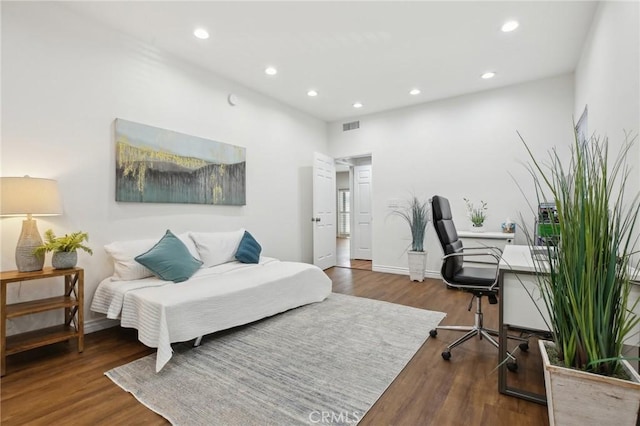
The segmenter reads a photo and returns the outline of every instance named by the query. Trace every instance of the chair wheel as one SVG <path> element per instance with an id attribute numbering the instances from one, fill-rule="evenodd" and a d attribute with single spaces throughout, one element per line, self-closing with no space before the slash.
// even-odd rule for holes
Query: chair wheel
<path id="1" fill-rule="evenodd" d="M 431 329 L 429 333 L 430 337 L 434 337 L 434 339 L 437 335 L 438 334 L 436 329 L 433 329 L 432 331 Z"/>
<path id="2" fill-rule="evenodd" d="M 529 349 L 529 344 L 528 342 L 524 342 L 519 344 L 519 349 L 524 352 L 527 352 Z"/>
<path id="3" fill-rule="evenodd" d="M 518 370 L 518 366 L 516 362 L 507 362 L 506 365 L 507 369 L 512 372 L 516 372 Z"/>
<path id="4" fill-rule="evenodd" d="M 449 351 L 445 351 L 441 353 L 443 360 L 449 360 L 451 357 L 451 353 Z"/>

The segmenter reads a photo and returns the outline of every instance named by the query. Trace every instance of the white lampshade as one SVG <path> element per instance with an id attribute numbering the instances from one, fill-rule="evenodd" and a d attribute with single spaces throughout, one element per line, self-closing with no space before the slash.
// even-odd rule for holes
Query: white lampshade
<path id="1" fill-rule="evenodd" d="M 62 205 L 57 185 L 57 181 L 50 179 L 26 177 L 0 177 L 0 215 L 4 216 L 25 215 L 23 214 L 42 216 L 62 214 Z"/>
<path id="2" fill-rule="evenodd" d="M 56 181 L 51 179 L 33 178 L 26 176 L 24 177 L 0 177 L 0 216 L 8 216 L 27 215 L 27 220 L 23 221 L 22 229 L 16 249 L 16 264 L 19 272 L 28 272 L 42 270 L 44 262 L 44 256 L 36 256 L 33 251 L 43 243 L 37 227 L 36 221 L 32 219 L 33 215 L 39 216 L 58 215 L 62 214 L 62 205 Z"/>

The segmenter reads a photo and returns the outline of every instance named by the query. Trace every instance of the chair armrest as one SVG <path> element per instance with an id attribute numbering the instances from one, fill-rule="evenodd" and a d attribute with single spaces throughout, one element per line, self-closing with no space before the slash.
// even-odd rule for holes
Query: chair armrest
<path id="1" fill-rule="evenodd" d="M 498 285 L 498 278 L 494 281 L 492 285 L 488 287 L 479 287 L 474 285 L 470 285 L 462 284 L 452 283 L 443 278 L 443 281 L 449 286 L 455 288 L 464 290 L 465 289 L 469 289 L 483 291 L 494 291 Z"/>
<path id="2" fill-rule="evenodd" d="M 495 278 L 493 284 L 485 289 L 492 291 L 496 288 L 498 284 L 499 272 L 499 264 L 501 257 L 494 253 L 486 252 L 483 253 L 453 253 L 446 255 L 442 257 L 443 263 L 447 258 L 463 256 L 461 257 L 482 256 L 489 256 L 493 257 L 497 261 L 494 263 L 487 263 L 489 265 L 495 266 Z M 445 279 L 444 281 L 448 284 L 453 287 L 460 288 L 478 288 L 478 287 L 471 285 L 458 284 L 449 282 Z"/>
<path id="3" fill-rule="evenodd" d="M 481 256 L 488 256 L 493 257 L 496 261 L 497 265 L 500 261 L 501 257 L 494 253 L 489 252 L 477 253 L 467 253 L 461 252 L 463 253 L 452 253 L 444 256 L 443 255 L 442 260 L 448 259 L 447 258 L 460 256 L 464 257 Z"/>

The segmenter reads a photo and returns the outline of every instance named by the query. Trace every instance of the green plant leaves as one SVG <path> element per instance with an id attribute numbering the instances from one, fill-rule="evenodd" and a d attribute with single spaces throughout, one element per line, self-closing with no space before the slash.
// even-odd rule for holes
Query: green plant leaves
<path id="1" fill-rule="evenodd" d="M 91 248 L 83 244 L 83 242 L 88 241 L 88 233 L 79 231 L 60 237 L 56 237 L 55 233 L 50 229 L 44 232 L 45 242 L 34 250 L 34 254 L 38 256 L 44 256 L 45 253 L 50 252 L 72 252 L 80 249 L 92 255 L 93 253 Z"/>
<path id="2" fill-rule="evenodd" d="M 392 214 L 403 218 L 408 224 L 410 228 L 412 237 L 411 250 L 414 251 L 424 251 L 424 242 L 426 227 L 429 221 L 429 205 L 428 201 L 421 201 L 414 195 L 409 201 L 405 207 L 392 211 Z"/>
<path id="3" fill-rule="evenodd" d="M 637 137 L 626 140 L 614 161 L 608 157 L 608 140 L 594 137 L 587 141 L 579 141 L 576 133 L 569 164 L 565 166 L 555 150 L 550 151 L 548 164 L 537 160 L 520 135 L 532 161 L 530 169 L 535 183 L 538 202 L 546 202 L 545 192 L 554 201 L 559 220 L 553 232 L 559 235 L 558 248 L 552 257 L 550 249 L 544 266 L 534 262 L 538 270 L 539 283 L 545 304 L 550 314 L 552 333 L 561 358 L 566 366 L 612 376 L 618 369 L 624 339 L 640 320 L 628 307 L 631 286 L 629 266 L 636 242 L 634 231 L 640 206 L 638 193 L 630 200 L 625 199 L 625 185 L 630 172 L 625 160 Z M 528 234 L 529 242 L 533 244 L 533 240 Z"/>
<path id="4" fill-rule="evenodd" d="M 465 202 L 467 209 L 468 216 L 474 226 L 482 226 L 487 216 L 487 203 L 481 200 L 480 202 L 480 206 L 476 207 L 468 198 L 462 198 Z"/>

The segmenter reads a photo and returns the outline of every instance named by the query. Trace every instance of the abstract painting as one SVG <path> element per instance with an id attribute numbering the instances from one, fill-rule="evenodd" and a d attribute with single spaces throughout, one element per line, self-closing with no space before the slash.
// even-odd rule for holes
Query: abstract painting
<path id="1" fill-rule="evenodd" d="M 245 148 L 120 119 L 115 119 L 116 154 L 116 201 L 152 203 L 183 203 L 225 205 L 245 205 L 246 155 Z"/>

